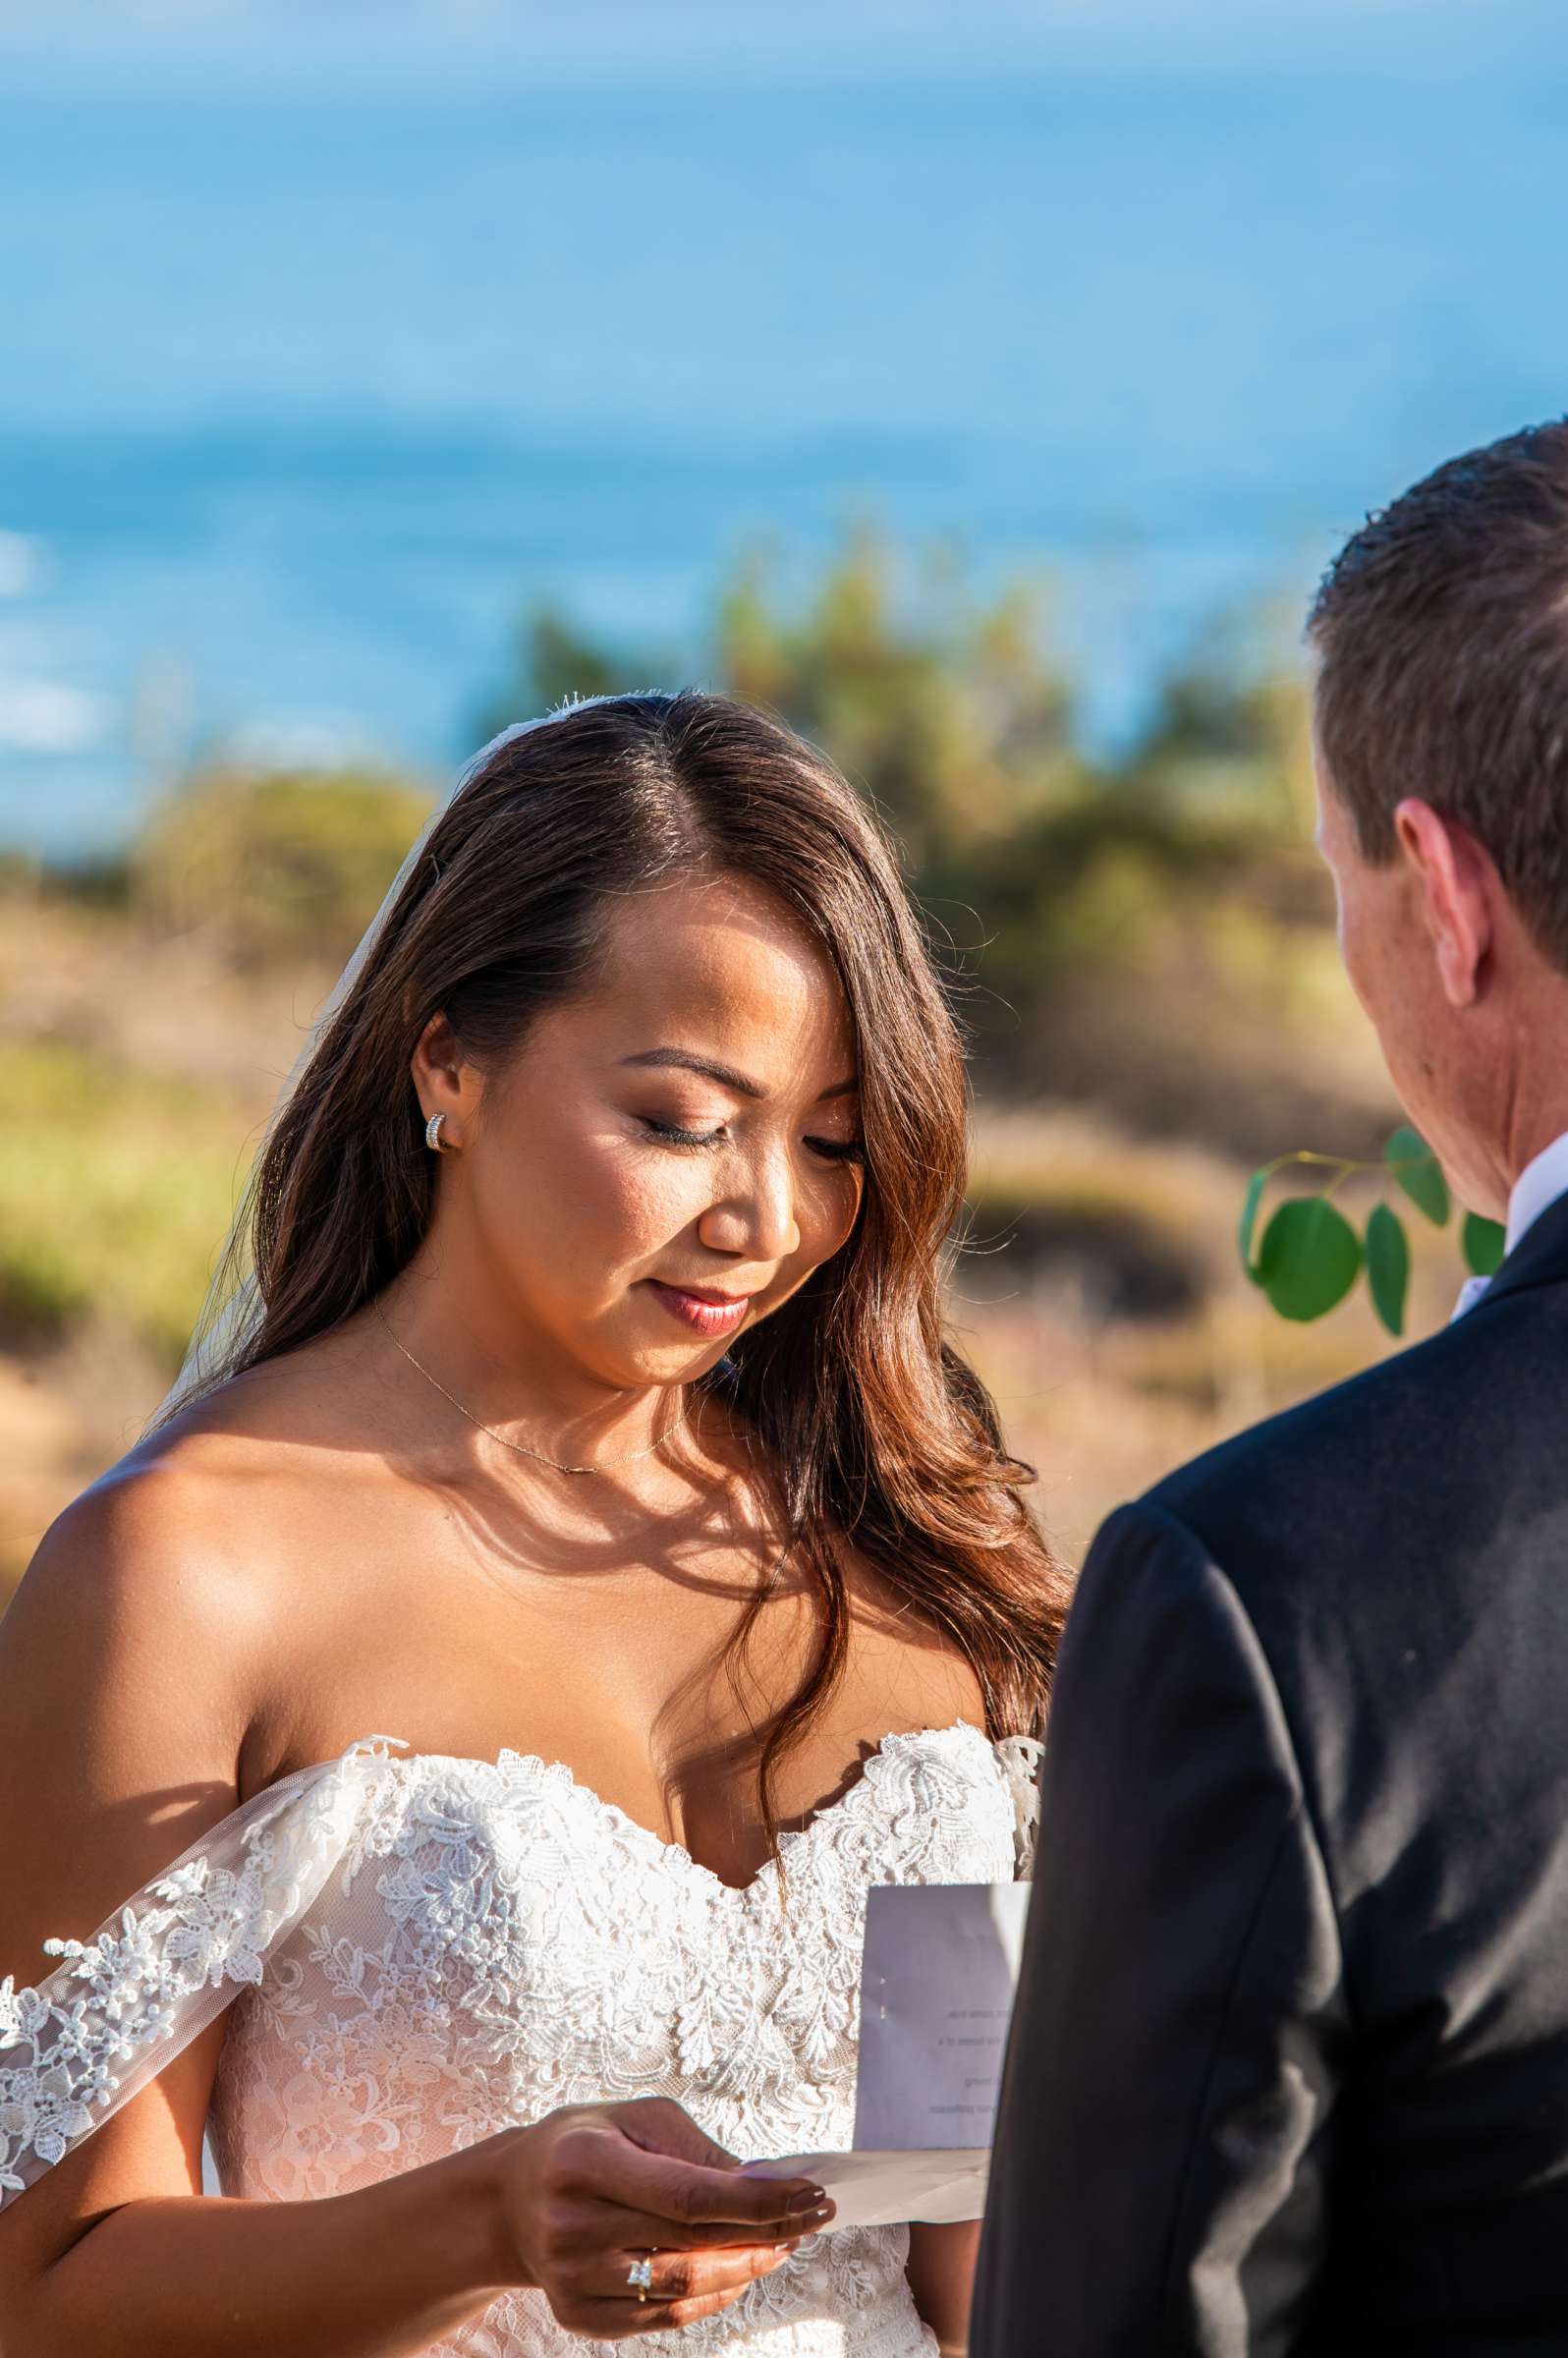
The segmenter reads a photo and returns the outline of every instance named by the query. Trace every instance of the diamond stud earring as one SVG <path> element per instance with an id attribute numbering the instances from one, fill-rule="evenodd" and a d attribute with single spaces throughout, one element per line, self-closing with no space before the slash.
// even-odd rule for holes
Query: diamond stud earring
<path id="1" fill-rule="evenodd" d="M 437 1111 L 430 1116 L 426 1122 L 424 1135 L 425 1145 L 430 1151 L 441 1152 L 450 1151 L 448 1143 L 443 1140 L 442 1130 L 447 1118 L 445 1111 Z"/>

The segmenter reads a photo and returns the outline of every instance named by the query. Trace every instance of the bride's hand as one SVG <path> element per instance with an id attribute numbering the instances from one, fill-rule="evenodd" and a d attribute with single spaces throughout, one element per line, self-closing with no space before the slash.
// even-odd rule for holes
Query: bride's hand
<path id="1" fill-rule="evenodd" d="M 671 2100 L 651 2099 L 619 2104 L 563 2107 L 517 2134 L 507 2162 L 504 2198 L 509 2234 L 526 2280 L 543 2290 L 558 2322 L 571 2330 L 602 2340 L 686 2326 L 732 2305 L 749 2283 L 777 2267 L 805 2235 L 818 2231 L 832 2218 L 833 2206 L 812 2180 L 752 2178 Z M 650 2257 L 651 2278 L 644 2300 L 628 2275 L 633 2264 Z"/>

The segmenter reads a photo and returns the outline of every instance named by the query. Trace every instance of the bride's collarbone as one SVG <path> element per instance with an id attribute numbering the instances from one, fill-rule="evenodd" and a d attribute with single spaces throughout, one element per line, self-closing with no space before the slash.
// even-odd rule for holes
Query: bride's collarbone
<path id="1" fill-rule="evenodd" d="M 758 1737 L 792 1699 L 811 1664 L 819 1626 L 813 1583 L 790 1567 L 754 1622 L 738 1700 L 732 1641 L 771 1565 L 769 1534 L 688 1529 L 662 1549 L 599 1544 L 532 1549 L 455 1510 L 450 1496 L 348 1468 L 349 1481 L 277 1485 L 253 1539 L 272 1559 L 280 1599 L 278 1658 L 245 1745 L 246 1793 L 336 1756 L 371 1729 L 401 1738 L 410 1756 L 493 1765 L 505 1751 L 563 1767 L 578 1786 L 732 1880 L 767 1844 L 757 1797 Z M 772 1803 L 781 1829 L 811 1821 L 851 1784 L 886 1735 L 984 1716 L 974 1672 L 851 1560 L 849 1658 L 826 1711 L 778 1756 Z"/>
<path id="2" fill-rule="evenodd" d="M 739 1699 L 718 1648 L 675 1642 L 650 1613 L 601 1646 L 588 1627 L 560 1627 L 547 1647 L 523 1648 L 453 1627 L 420 1629 L 392 1615 L 371 1643 L 337 1648 L 291 1682 L 292 1710 L 257 1746 L 252 1772 L 255 1787 L 334 1757 L 371 1729 L 401 1740 L 400 1758 L 489 1768 L 511 1753 L 565 1771 L 573 1787 L 733 1882 L 749 1881 L 771 1851 L 757 1783 L 761 1744 L 800 1685 L 810 1655 L 773 1660 L 770 1676 Z M 928 1648 L 890 1649 L 868 1641 L 852 1649 L 843 1677 L 819 1713 L 776 1756 L 771 1782 L 771 1808 L 779 1831 L 801 1829 L 843 1798 L 887 1737 L 965 1721 L 983 1725 L 983 1703 L 972 1670 Z M 490 1674 L 476 1693 L 475 1669 L 482 1661 Z"/>

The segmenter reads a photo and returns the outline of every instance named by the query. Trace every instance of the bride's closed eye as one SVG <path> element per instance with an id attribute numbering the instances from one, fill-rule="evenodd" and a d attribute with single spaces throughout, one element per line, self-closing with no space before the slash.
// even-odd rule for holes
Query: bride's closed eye
<path id="1" fill-rule="evenodd" d="M 700 1148 L 716 1146 L 725 1140 L 727 1133 L 723 1124 L 708 1133 L 662 1121 L 653 1116 L 638 1116 L 646 1131 L 663 1144 L 684 1148 Z"/>
<path id="2" fill-rule="evenodd" d="M 662 1143 L 680 1149 L 697 1149 L 713 1148 L 723 1143 L 728 1135 L 727 1127 L 721 1125 L 711 1131 L 700 1131 L 662 1121 L 654 1117 L 644 1115 L 639 1117 L 647 1132 Z M 863 1163 L 865 1158 L 864 1143 L 859 1140 L 834 1140 L 809 1136 L 804 1143 L 814 1152 L 824 1159 L 836 1162 Z"/>

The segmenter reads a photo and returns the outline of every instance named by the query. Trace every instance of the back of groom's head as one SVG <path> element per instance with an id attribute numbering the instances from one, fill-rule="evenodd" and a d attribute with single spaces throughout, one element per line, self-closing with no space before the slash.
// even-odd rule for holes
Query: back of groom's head
<path id="1" fill-rule="evenodd" d="M 1487 852 L 1524 924 L 1552 964 L 1568 970 L 1568 421 L 1517 433 L 1446 463 L 1367 522 L 1330 566 L 1312 608 L 1308 636 L 1318 657 L 1315 722 L 1322 762 L 1352 822 L 1360 855 L 1372 864 L 1391 862 L 1397 851 L 1396 809 L 1416 796 L 1467 829 Z"/>

